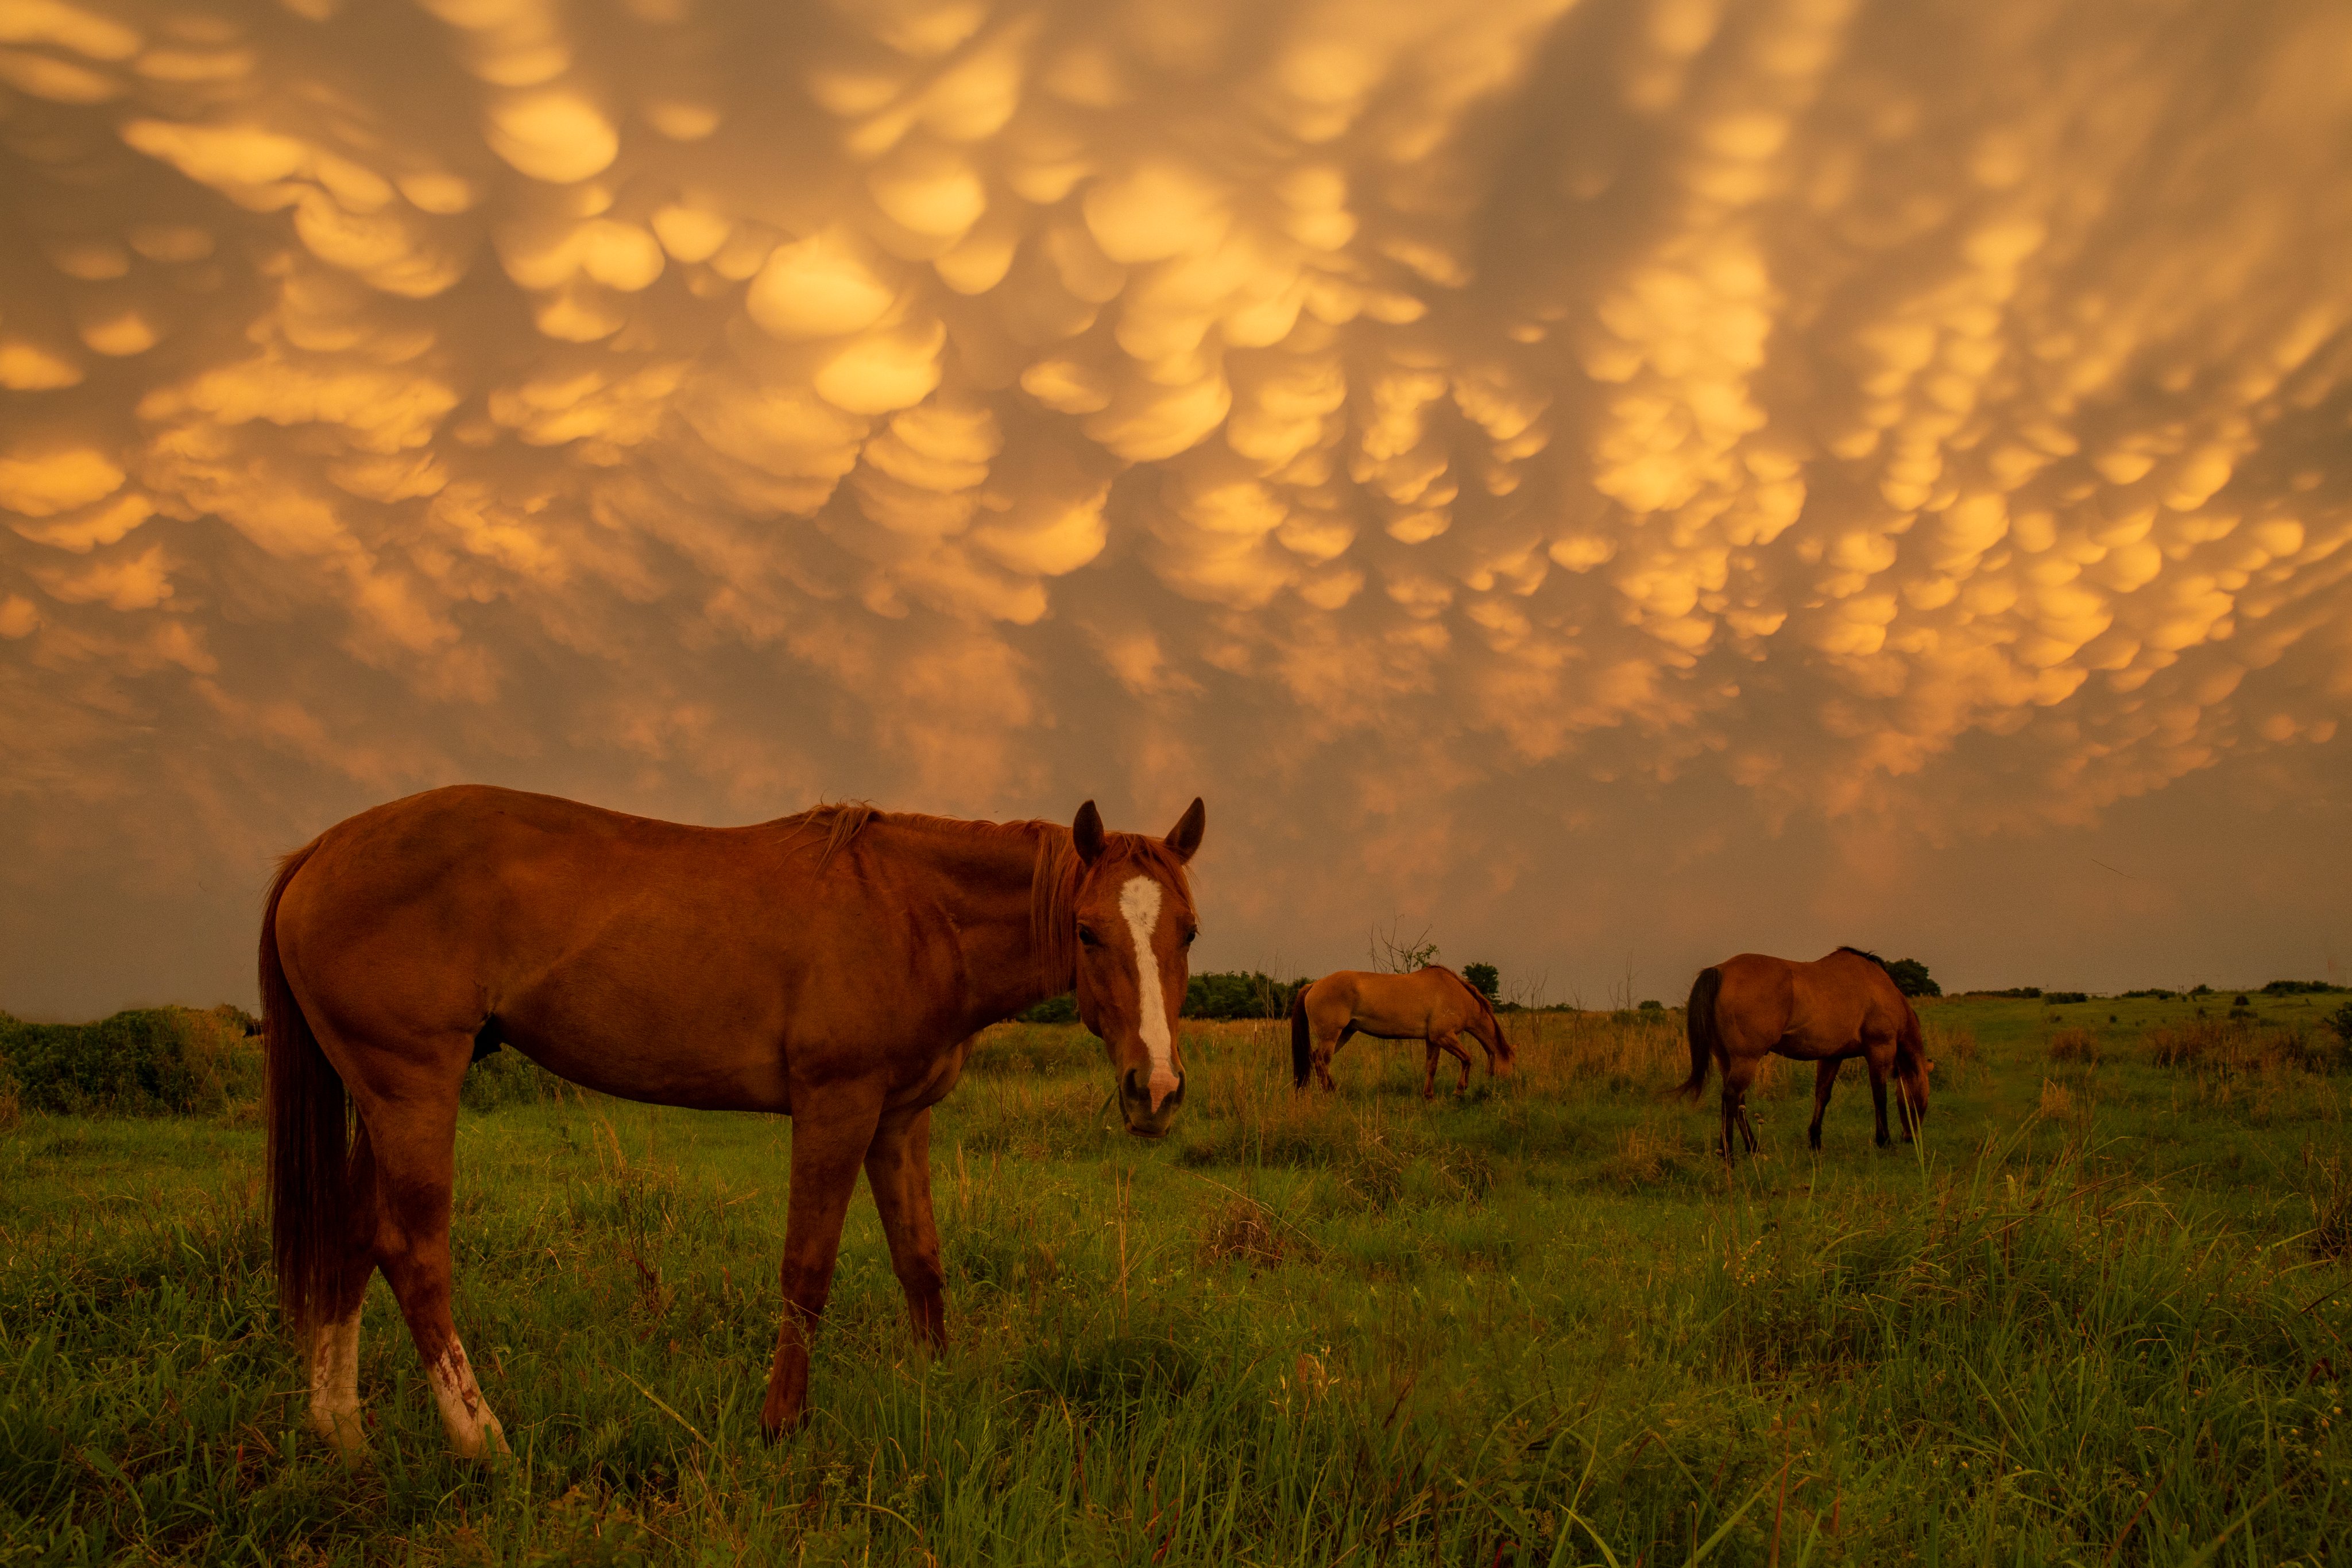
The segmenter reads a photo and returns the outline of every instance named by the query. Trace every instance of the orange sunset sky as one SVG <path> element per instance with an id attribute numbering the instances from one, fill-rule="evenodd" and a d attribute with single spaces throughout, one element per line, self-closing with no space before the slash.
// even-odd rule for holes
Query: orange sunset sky
<path id="1" fill-rule="evenodd" d="M 965 815 L 1068 817 L 1093 795 L 1116 826 L 1163 831 L 1195 792 L 1209 801 L 1199 965 L 1312 972 L 1364 961 L 1368 928 L 1394 921 L 1554 999 L 1678 998 L 1695 967 L 1746 947 L 1810 957 L 1847 941 L 1926 960 L 1947 985 L 2144 986 L 2352 976 L 2352 10 L 2326 0 L 0 0 L 0 1008 L 41 1018 L 252 997 L 251 943 L 270 858 L 364 805 L 438 783 L 488 779 L 702 822 L 751 821 L 841 797 Z"/>

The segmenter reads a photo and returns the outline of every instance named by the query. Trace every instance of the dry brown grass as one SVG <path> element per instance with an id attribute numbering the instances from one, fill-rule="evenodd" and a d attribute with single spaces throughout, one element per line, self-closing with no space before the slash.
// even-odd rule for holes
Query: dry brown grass
<path id="1" fill-rule="evenodd" d="M 1204 1262 L 1243 1261 L 1256 1270 L 1280 1266 L 1287 1252 L 1279 1218 L 1264 1205 L 1245 1197 L 1236 1196 L 1211 1216 L 1202 1233 L 1198 1252 Z"/>
<path id="2" fill-rule="evenodd" d="M 1925 1010 L 1921 1015 L 1924 1051 L 1934 1065 L 1935 1082 L 1958 1088 L 1972 1081 L 1982 1067 L 1979 1042 L 1972 1028 L 1948 1025 Z"/>
<path id="3" fill-rule="evenodd" d="M 1677 1166 L 1687 1149 L 1680 1128 L 1642 1124 L 1621 1130 L 1614 1138 L 1614 1151 L 1602 1168 L 1609 1179 L 1628 1189 L 1654 1184 Z"/>
<path id="4" fill-rule="evenodd" d="M 2045 1046 L 2048 1056 L 2054 1062 L 2075 1063 L 2095 1067 L 2101 1060 L 2100 1043 L 2097 1035 L 2086 1027 L 2075 1026 L 2059 1030 L 2050 1036 Z"/>

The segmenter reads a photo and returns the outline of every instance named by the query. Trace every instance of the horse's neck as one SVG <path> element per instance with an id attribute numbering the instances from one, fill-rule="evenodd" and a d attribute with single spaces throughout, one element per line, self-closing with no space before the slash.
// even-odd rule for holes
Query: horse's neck
<path id="1" fill-rule="evenodd" d="M 1055 831 L 1043 824 L 1034 833 L 976 824 L 971 834 L 937 827 L 887 830 L 889 850 L 921 864 L 931 873 L 932 894 L 949 914 L 979 1022 L 995 1021 L 1070 988 L 1075 981 L 1074 955 L 1060 959 L 1041 946 L 1034 914 L 1033 889 L 1039 850 L 1038 834 Z"/>

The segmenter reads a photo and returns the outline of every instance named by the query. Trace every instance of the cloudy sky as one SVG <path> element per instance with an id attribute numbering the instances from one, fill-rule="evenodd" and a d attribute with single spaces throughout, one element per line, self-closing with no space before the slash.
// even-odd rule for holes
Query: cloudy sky
<path id="1" fill-rule="evenodd" d="M 1202 962 L 1313 971 L 1364 961 L 1368 930 L 1394 924 L 1560 999 L 1678 995 L 1695 967 L 1747 947 L 1811 956 L 1843 941 L 1923 957 L 1947 984 L 2119 987 L 2352 973 L 2352 8 L 2315 0 L 6 0 L 0 42 L 0 1009 L 77 1017 L 136 1001 L 249 999 L 251 939 L 269 858 L 367 804 L 444 782 L 488 779 L 700 822 L 752 821 L 833 798 L 984 817 L 1069 815 L 1092 795 L 1117 826 L 1163 831 L 1195 792 L 1209 800 Z"/>

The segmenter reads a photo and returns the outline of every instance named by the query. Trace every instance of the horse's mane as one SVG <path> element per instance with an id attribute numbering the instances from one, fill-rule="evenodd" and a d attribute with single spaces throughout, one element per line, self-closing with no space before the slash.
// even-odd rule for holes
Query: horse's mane
<path id="1" fill-rule="evenodd" d="M 1891 967 L 1887 960 L 1874 952 L 1850 946 L 1842 946 L 1835 951 L 1852 954 L 1865 958 L 1891 975 Z"/>
<path id="2" fill-rule="evenodd" d="M 1444 965 L 1432 962 L 1422 966 L 1426 969 L 1434 969 L 1452 977 L 1475 999 L 1488 1019 L 1496 1027 L 1497 1033 L 1501 1034 L 1501 1026 L 1491 1000 L 1475 987 L 1472 986 L 1457 972 Z"/>
<path id="3" fill-rule="evenodd" d="M 1058 989 L 1068 985 L 1079 957 L 1074 904 L 1083 865 L 1076 852 L 1069 827 L 1035 819 L 994 822 L 908 812 L 884 812 L 866 801 L 824 803 L 782 821 L 793 835 L 806 831 L 824 835 L 817 865 L 820 873 L 876 820 L 885 818 L 894 826 L 966 838 L 994 838 L 1025 841 L 1032 847 L 1031 928 L 1041 975 Z M 1162 840 L 1146 835 L 1118 833 L 1109 835 L 1120 850 L 1150 862 L 1180 887 L 1190 889 L 1182 862 Z"/>

